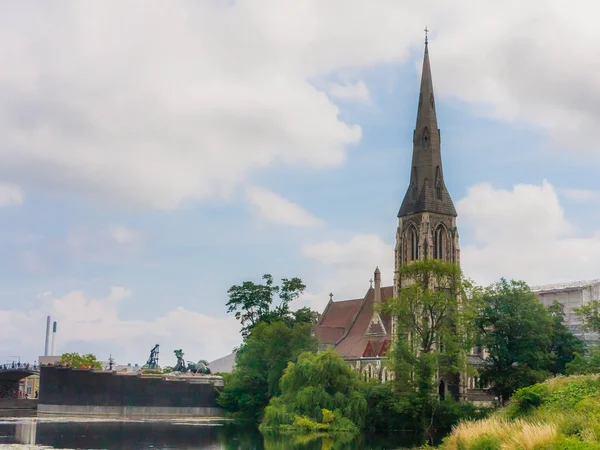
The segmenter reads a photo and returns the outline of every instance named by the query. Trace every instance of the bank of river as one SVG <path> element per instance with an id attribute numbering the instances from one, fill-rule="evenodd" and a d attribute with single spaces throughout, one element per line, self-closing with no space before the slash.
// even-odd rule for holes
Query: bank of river
<path id="1" fill-rule="evenodd" d="M 419 443 L 419 439 L 412 436 L 397 433 L 383 436 L 364 435 L 351 438 L 341 438 L 335 439 L 316 437 L 262 436 L 256 428 L 224 421 L 212 421 L 188 419 L 171 419 L 165 420 L 149 419 L 123 420 L 94 417 L 79 418 L 75 417 L 38 417 L 34 415 L 17 417 L 10 412 L 0 413 L 0 447 L 20 449 L 46 449 L 50 448 L 69 449 L 121 449 L 125 450 L 152 449 L 223 449 L 250 450 L 320 450 L 326 448 L 332 450 L 351 450 L 371 449 L 376 450 L 410 448 Z"/>

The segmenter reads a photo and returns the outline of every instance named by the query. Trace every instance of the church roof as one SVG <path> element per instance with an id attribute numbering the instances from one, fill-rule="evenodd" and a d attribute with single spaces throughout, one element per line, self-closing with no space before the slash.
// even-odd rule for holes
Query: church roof
<path id="1" fill-rule="evenodd" d="M 325 310 L 316 328 L 316 333 L 322 345 L 333 345 L 343 358 L 359 358 L 364 356 L 366 351 L 371 356 L 380 356 L 381 351 L 385 349 L 385 341 L 391 341 L 391 317 L 383 314 L 378 315 L 381 320 L 373 323 L 376 327 L 371 327 L 374 314 L 374 304 L 375 292 L 374 288 L 369 288 L 364 298 L 344 301 L 330 301 Z M 393 286 L 381 287 L 381 295 L 382 303 L 393 296 Z M 376 328 L 378 332 L 374 332 L 373 328 Z"/>
<path id="2" fill-rule="evenodd" d="M 402 217 L 412 214 L 423 212 L 432 212 L 456 217 L 457 213 L 444 181 L 441 154 L 441 136 L 438 128 L 428 47 L 426 43 L 424 54 L 417 117 L 413 138 L 413 155 L 412 159 L 410 183 L 399 211 L 398 217 Z"/>

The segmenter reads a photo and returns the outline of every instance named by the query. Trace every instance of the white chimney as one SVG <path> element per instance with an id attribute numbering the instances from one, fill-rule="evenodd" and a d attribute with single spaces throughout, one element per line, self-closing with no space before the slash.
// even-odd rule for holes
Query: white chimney
<path id="1" fill-rule="evenodd" d="M 49 349 L 50 343 L 50 331 L 51 317 L 47 316 L 46 332 L 45 345 L 44 356 L 49 356 L 49 352 L 50 348 Z"/>
<path id="2" fill-rule="evenodd" d="M 53 323 L 52 335 L 51 346 L 51 356 L 54 356 L 55 354 L 55 343 L 57 328 L 57 323 L 55 320 Z"/>

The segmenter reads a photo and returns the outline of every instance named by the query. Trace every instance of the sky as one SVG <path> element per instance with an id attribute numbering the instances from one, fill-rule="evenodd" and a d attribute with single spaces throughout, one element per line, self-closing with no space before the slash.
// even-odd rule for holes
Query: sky
<path id="1" fill-rule="evenodd" d="M 27 0 L 0 4 L 0 323 L 0 361 L 33 361 L 43 353 L 46 315 L 58 322 L 56 352 L 95 353 L 99 359 L 143 364 L 155 343 L 161 344 L 161 365 L 173 365 L 175 348 L 183 348 L 186 360 L 216 359 L 240 344 L 239 325 L 226 311 L 228 287 L 271 273 L 275 279 L 301 277 L 308 290 L 295 304 L 323 310 L 332 292 L 334 300 L 363 297 L 376 266 L 380 267 L 384 283 L 391 284 L 397 213 L 408 185 L 425 25 L 429 30 L 429 45 L 446 183 L 457 209 L 463 272 L 482 286 L 504 277 L 524 280 L 533 285 L 600 278 L 600 76 L 600 30 L 594 20 L 600 7 L 593 1 L 580 1 L 577 7 L 560 0 L 455 1 L 257 0 L 52 2 Z"/>

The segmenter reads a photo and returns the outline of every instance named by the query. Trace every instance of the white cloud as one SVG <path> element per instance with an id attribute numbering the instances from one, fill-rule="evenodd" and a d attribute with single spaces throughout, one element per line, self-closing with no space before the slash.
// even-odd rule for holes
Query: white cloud
<path id="1" fill-rule="evenodd" d="M 393 284 L 394 246 L 386 243 L 376 234 L 359 234 L 346 241 L 325 241 L 304 245 L 302 249 L 302 255 L 320 264 L 323 274 L 315 289 L 307 293 L 299 300 L 321 312 L 329 299 L 329 293 L 334 293 L 334 300 L 343 300 L 363 297 L 369 286 L 369 281 L 373 276 L 374 270 L 378 266 L 381 272 L 383 285 L 388 286 Z"/>
<path id="2" fill-rule="evenodd" d="M 206 359 L 211 360 L 227 354 L 241 342 L 237 332 L 239 325 L 233 317 L 215 318 L 180 307 L 175 307 L 162 316 L 151 320 L 129 320 L 120 318 L 120 307 L 132 294 L 127 288 L 112 286 L 106 298 L 89 298 L 83 291 L 73 291 L 61 297 L 57 297 L 48 292 L 42 295 L 37 308 L 27 312 L 15 310 L 0 310 L 0 353 L 11 354 L 16 345 L 23 354 L 37 355 L 44 340 L 45 315 L 49 315 L 58 322 L 57 343 L 57 353 L 73 351 L 75 345 L 99 345 L 112 351 L 118 362 L 144 362 L 150 348 L 158 342 L 163 350 L 162 365 L 173 364 L 172 349 L 181 348 L 186 352 L 186 359 L 193 360 Z M 101 359 L 106 359 L 104 355 L 96 355 Z"/>
<path id="3" fill-rule="evenodd" d="M 254 169 L 276 164 L 300 164 L 311 167 L 326 167 L 344 162 L 346 147 L 360 140 L 360 127 L 340 121 L 338 108 L 309 82 L 346 70 L 402 61 L 422 43 L 422 23 L 431 27 L 431 50 L 436 87 L 440 94 L 456 97 L 475 105 L 482 114 L 531 123 L 574 145 L 596 150 L 594 135 L 600 112 L 600 51 L 600 28 L 589 20 L 600 7 L 593 1 L 582 2 L 577 8 L 559 0 L 505 1 L 500 5 L 494 0 L 440 2 L 329 0 L 274 0 L 223 2 L 145 2 L 142 15 L 138 2 L 116 0 L 99 2 L 33 3 L 4 6 L 0 11 L 0 40 L 4 43 L 0 59 L 0 132 L 3 138 L 1 171 L 33 181 L 40 185 L 153 208 L 171 208 L 187 200 L 227 194 Z M 365 95 L 357 79 L 337 87 L 338 98 Z"/>
<path id="4" fill-rule="evenodd" d="M 139 241 L 140 237 L 139 233 L 126 227 L 122 225 L 115 225 L 109 228 L 109 233 L 113 240 L 119 244 L 124 245 L 128 245 L 133 244 Z"/>
<path id="5" fill-rule="evenodd" d="M 580 189 L 566 188 L 564 189 L 560 189 L 559 192 L 562 196 L 571 201 L 581 203 L 591 202 L 595 202 L 600 201 L 600 191 L 594 190 L 584 189 Z"/>
<path id="6" fill-rule="evenodd" d="M 24 197 L 23 193 L 20 187 L 16 185 L 7 183 L 0 183 L 0 207 L 13 206 L 20 205 L 23 203 Z"/>
<path id="7" fill-rule="evenodd" d="M 575 229 L 565 217 L 555 188 L 545 180 L 541 185 L 517 185 L 510 191 L 494 188 L 488 184 L 482 184 L 471 187 L 466 196 L 457 203 L 459 218 L 459 230 L 472 232 L 474 238 L 470 245 L 463 245 L 461 251 L 461 264 L 465 273 L 479 283 L 486 284 L 497 280 L 501 277 L 522 279 L 533 285 L 593 278 L 599 278 L 600 256 L 600 231 L 590 236 L 577 236 Z"/>
<path id="8" fill-rule="evenodd" d="M 322 225 L 322 221 L 315 217 L 307 211 L 298 205 L 272 192 L 262 188 L 256 187 L 251 187 L 246 190 L 246 199 L 254 208 L 260 218 L 278 224 L 302 227 L 313 227 Z"/>
<path id="9" fill-rule="evenodd" d="M 366 85 L 362 80 L 355 83 L 343 83 L 345 84 L 332 83 L 329 87 L 329 93 L 333 98 L 345 101 L 349 101 L 369 103 L 371 100 L 369 91 Z"/>

